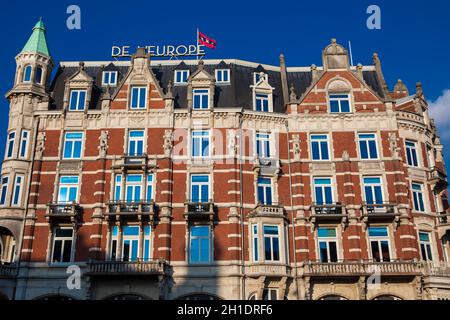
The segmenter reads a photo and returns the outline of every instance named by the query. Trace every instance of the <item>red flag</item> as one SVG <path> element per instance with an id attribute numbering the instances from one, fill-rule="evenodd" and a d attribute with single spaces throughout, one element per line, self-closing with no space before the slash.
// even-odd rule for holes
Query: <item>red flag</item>
<path id="1" fill-rule="evenodd" d="M 198 38 L 199 44 L 200 44 L 212 49 L 214 49 L 216 48 L 217 42 L 213 39 L 200 32 L 198 33 L 199 37 L 199 40 Z"/>

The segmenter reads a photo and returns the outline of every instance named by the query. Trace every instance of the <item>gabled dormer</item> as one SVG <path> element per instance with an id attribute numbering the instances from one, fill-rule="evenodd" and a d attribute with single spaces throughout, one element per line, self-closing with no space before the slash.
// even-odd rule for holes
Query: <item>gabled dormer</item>
<path id="1" fill-rule="evenodd" d="M 67 80 L 65 84 L 64 97 L 63 110 L 70 112 L 86 112 L 89 108 L 91 100 L 94 80 L 91 76 L 89 76 L 85 70 L 85 63 L 80 61 L 78 71 L 69 78 Z"/>
<path id="2" fill-rule="evenodd" d="M 189 77 L 188 84 L 188 91 L 187 96 L 188 102 L 188 106 L 190 110 L 198 111 L 205 110 L 212 110 L 214 106 L 215 81 L 215 77 L 207 72 L 204 68 L 204 63 L 201 59 L 198 64 L 197 70 Z"/>
<path id="3" fill-rule="evenodd" d="M 265 112 L 273 112 L 273 92 L 275 88 L 270 85 L 268 79 L 268 75 L 263 70 L 257 68 L 254 74 L 254 78 L 255 84 L 251 86 L 252 93 L 253 109 L 254 111 Z"/>

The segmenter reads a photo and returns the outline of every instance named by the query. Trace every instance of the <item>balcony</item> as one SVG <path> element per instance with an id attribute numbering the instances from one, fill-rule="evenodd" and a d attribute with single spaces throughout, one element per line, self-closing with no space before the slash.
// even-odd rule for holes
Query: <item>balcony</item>
<path id="1" fill-rule="evenodd" d="M 205 220 L 214 221 L 214 217 L 215 213 L 214 208 L 214 204 L 212 201 L 208 202 L 203 202 L 189 201 L 185 203 L 185 211 L 184 216 L 186 220 Z"/>
<path id="2" fill-rule="evenodd" d="M 285 218 L 284 210 L 283 206 L 277 205 L 273 205 L 263 204 L 259 203 L 252 212 L 251 211 L 250 217 L 270 217 L 281 218 Z"/>
<path id="3" fill-rule="evenodd" d="M 66 220 L 74 223 L 80 215 L 82 211 L 81 207 L 77 203 L 73 202 L 71 203 L 51 203 L 47 204 L 47 211 L 45 216 L 48 221 L 52 220 Z"/>
<path id="4" fill-rule="evenodd" d="M 108 208 L 107 217 L 115 217 L 117 221 L 121 218 L 136 218 L 140 220 L 144 217 L 147 217 L 151 220 L 153 220 L 155 212 L 155 205 L 153 201 L 141 201 L 137 202 L 117 201 L 112 201 L 108 203 Z"/>
<path id="5" fill-rule="evenodd" d="M 344 224 L 347 220 L 347 215 L 346 210 L 344 205 L 340 203 L 336 203 L 334 204 L 313 204 L 311 207 L 311 223 L 322 222 L 334 222 L 338 221 Z"/>
<path id="6" fill-rule="evenodd" d="M 430 169 L 429 181 L 435 184 L 434 188 L 437 192 L 441 192 L 442 190 L 446 189 L 448 185 L 447 176 L 446 172 L 438 167 L 434 167 Z"/>
<path id="7" fill-rule="evenodd" d="M 160 260 L 144 261 L 134 261 L 130 262 L 118 261 L 92 261 L 88 262 L 88 274 L 91 276 L 142 276 L 161 276 L 168 275 L 169 271 L 168 265 L 166 261 L 159 259 Z"/>
<path id="8" fill-rule="evenodd" d="M 254 170 L 258 172 L 261 175 L 267 175 L 271 176 L 279 173 L 280 171 L 280 163 L 279 159 L 275 158 L 259 157 L 257 156 L 255 160 L 254 166 Z"/>
<path id="9" fill-rule="evenodd" d="M 155 167 L 157 162 L 153 161 L 149 161 L 147 155 L 148 154 L 124 154 L 115 164 L 112 169 L 119 169 L 122 171 L 134 170 L 145 171 L 149 166 L 151 167 Z"/>
<path id="10" fill-rule="evenodd" d="M 245 275 L 252 277 L 266 276 L 271 277 L 282 277 L 291 276 L 291 269 L 288 265 L 284 264 L 271 264 L 268 263 L 264 264 L 255 264 L 249 265 L 245 267 Z"/>
<path id="11" fill-rule="evenodd" d="M 442 214 L 438 214 L 438 227 L 437 225 L 439 237 L 441 238 L 445 235 L 450 231 L 450 213 L 440 213 Z"/>
<path id="12" fill-rule="evenodd" d="M 424 276 L 435 277 L 450 278 L 450 264 L 447 262 L 440 262 L 436 263 L 432 262 L 422 262 L 422 268 Z"/>
<path id="13" fill-rule="evenodd" d="M 370 204 L 364 203 L 362 207 L 363 215 L 363 222 L 390 221 L 397 221 L 399 218 L 400 214 L 399 214 L 397 205 L 392 203 L 374 204 Z"/>
<path id="14" fill-rule="evenodd" d="M 11 278 L 12 278 L 16 277 L 17 273 L 18 270 L 16 265 L 14 264 L 0 264 L 0 279 Z"/>
<path id="15" fill-rule="evenodd" d="M 415 262 L 403 262 L 339 262 L 333 263 L 311 262 L 306 262 L 304 265 L 304 275 L 312 277 L 348 277 L 353 276 L 357 277 L 362 276 L 369 276 L 378 273 L 382 276 L 415 276 L 421 274 L 420 265 Z"/>

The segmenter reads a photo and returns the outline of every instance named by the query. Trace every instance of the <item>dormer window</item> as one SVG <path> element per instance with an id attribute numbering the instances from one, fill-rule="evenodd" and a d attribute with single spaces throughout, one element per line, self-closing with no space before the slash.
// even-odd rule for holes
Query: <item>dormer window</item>
<path id="1" fill-rule="evenodd" d="M 42 80 L 43 71 L 42 67 L 38 67 L 36 68 L 35 77 L 35 83 L 37 84 L 41 84 Z"/>
<path id="2" fill-rule="evenodd" d="M 130 108 L 133 109 L 145 109 L 146 107 L 147 93 L 147 87 L 140 86 L 136 86 L 132 88 L 131 93 L 131 99 Z"/>
<path id="3" fill-rule="evenodd" d="M 266 80 L 264 81 L 268 81 L 268 75 L 264 73 L 260 72 L 255 72 L 254 75 L 254 84 L 256 84 L 263 78 Z"/>
<path id="4" fill-rule="evenodd" d="M 24 71 L 23 82 L 31 82 L 31 79 L 32 67 L 33 66 L 30 65 L 26 66 Z"/>
<path id="5" fill-rule="evenodd" d="M 193 92 L 193 109 L 208 109 L 209 107 L 209 89 L 194 89 Z"/>
<path id="6" fill-rule="evenodd" d="M 190 73 L 189 70 L 177 70 L 175 71 L 174 80 L 174 84 L 187 84 L 187 83 L 189 76 Z"/>
<path id="7" fill-rule="evenodd" d="M 116 86 L 117 84 L 117 71 L 105 71 L 103 72 L 102 81 L 102 85 L 105 86 Z"/>
<path id="8" fill-rule="evenodd" d="M 333 113 L 350 113 L 350 95 L 348 94 L 331 94 L 329 95 L 330 107 L 330 112 Z"/>
<path id="9" fill-rule="evenodd" d="M 70 111 L 81 111 L 85 110 L 86 106 L 86 99 L 87 91 L 85 90 L 72 90 L 70 95 L 69 110 Z"/>
<path id="10" fill-rule="evenodd" d="M 230 70 L 228 69 L 217 69 L 219 70 L 215 70 L 216 83 L 221 84 L 226 84 L 230 83 Z"/>
<path id="11" fill-rule="evenodd" d="M 258 111 L 265 112 L 269 112 L 270 100 L 270 96 L 269 94 L 261 93 L 256 93 L 255 96 L 255 110 Z"/>

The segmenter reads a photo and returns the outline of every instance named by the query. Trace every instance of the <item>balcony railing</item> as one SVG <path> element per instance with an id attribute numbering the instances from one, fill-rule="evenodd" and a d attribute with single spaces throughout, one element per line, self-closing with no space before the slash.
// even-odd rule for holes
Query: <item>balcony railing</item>
<path id="1" fill-rule="evenodd" d="M 14 264 L 0 264 L 0 278 L 12 278 L 16 276 L 18 270 L 16 265 Z"/>
<path id="2" fill-rule="evenodd" d="M 265 216 L 280 217 L 284 217 L 284 210 L 283 206 L 275 204 L 266 204 L 258 203 L 258 204 L 253 211 L 251 215 L 254 216 Z"/>
<path id="3" fill-rule="evenodd" d="M 441 277 L 450 278 L 450 263 L 446 262 L 437 262 L 439 263 L 431 262 L 422 262 L 422 266 L 423 274 L 426 276 L 437 277 Z"/>
<path id="4" fill-rule="evenodd" d="M 316 216 L 326 216 L 330 215 L 339 216 L 345 215 L 345 205 L 344 205 L 340 203 L 337 203 L 333 204 L 314 204 L 311 206 L 312 214 Z"/>
<path id="5" fill-rule="evenodd" d="M 78 217 L 82 210 L 80 206 L 75 202 L 71 202 L 73 203 L 51 203 L 47 204 L 47 211 L 46 215 L 47 219 L 62 219 L 67 218 L 73 220 Z"/>
<path id="6" fill-rule="evenodd" d="M 114 168 L 125 170 L 134 169 L 144 170 L 150 165 L 147 154 L 124 154 L 119 161 L 115 163 Z"/>
<path id="7" fill-rule="evenodd" d="M 186 219 L 193 218 L 208 218 L 213 221 L 215 212 L 214 211 L 214 204 L 211 200 L 208 202 L 202 202 L 194 201 L 190 200 L 192 201 L 187 201 L 185 204 L 185 212 L 184 214 Z"/>
<path id="8" fill-rule="evenodd" d="M 274 264 L 267 263 L 263 264 L 255 264 L 249 265 L 245 267 L 245 274 L 251 277 L 264 276 L 278 276 L 276 277 L 285 276 L 290 276 L 291 274 L 291 269 L 288 265 L 284 264 Z"/>
<path id="9" fill-rule="evenodd" d="M 120 261 L 91 261 L 88 263 L 89 271 L 89 275 L 110 275 L 108 276 L 117 275 L 168 275 L 168 265 L 166 261 L 159 259 L 161 260 L 143 261 L 126 261 L 128 262 Z"/>
<path id="10" fill-rule="evenodd" d="M 392 203 L 372 204 L 364 203 L 362 207 L 364 221 L 373 220 L 393 220 L 397 219 L 400 215 L 398 211 L 398 206 Z"/>
<path id="11" fill-rule="evenodd" d="M 450 224 L 450 213 L 443 213 L 438 215 L 439 223 L 441 225 L 443 225 Z"/>
<path id="12" fill-rule="evenodd" d="M 136 202 L 120 201 L 110 201 L 108 204 L 109 214 L 126 214 L 132 213 L 130 214 L 137 213 L 154 213 L 154 201 L 142 201 L 144 200 Z"/>
<path id="13" fill-rule="evenodd" d="M 420 264 L 413 262 L 405 262 L 401 261 L 393 262 L 371 262 L 365 261 L 363 262 L 338 262 L 334 263 L 312 262 L 306 262 L 304 265 L 304 274 L 308 276 L 328 277 L 331 276 L 356 276 L 371 275 L 378 272 L 380 275 L 391 276 L 421 275 Z"/>
<path id="14" fill-rule="evenodd" d="M 440 191 L 441 191 L 448 187 L 447 175 L 446 172 L 438 167 L 434 167 L 430 169 L 430 176 L 429 180 L 433 182 L 435 182 L 435 190 Z"/>

